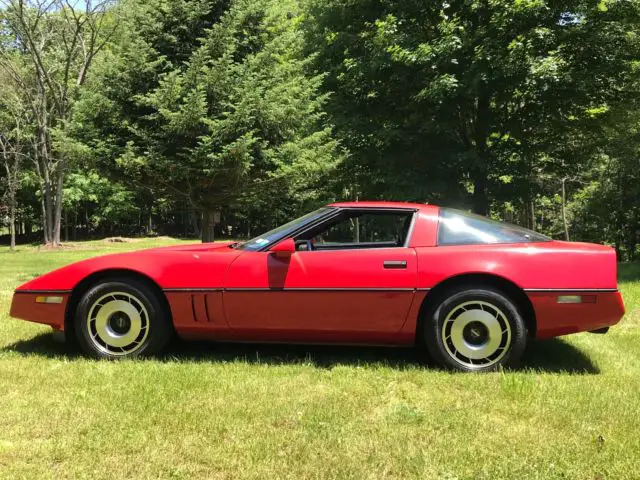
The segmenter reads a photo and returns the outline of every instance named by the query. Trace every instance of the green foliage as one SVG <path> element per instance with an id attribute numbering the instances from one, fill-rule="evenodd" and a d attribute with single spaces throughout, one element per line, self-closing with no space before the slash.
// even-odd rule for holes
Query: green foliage
<path id="1" fill-rule="evenodd" d="M 606 134 L 607 144 L 602 148 L 604 152 L 601 159 L 589 172 L 588 181 L 580 185 L 570 205 L 576 237 L 589 241 L 606 241 L 616 248 L 622 258 L 637 259 L 640 255 L 640 118 L 635 108 L 624 118 L 619 120 L 614 128 L 610 129 Z"/>
<path id="2" fill-rule="evenodd" d="M 131 232 L 147 230 L 210 236 L 212 211 L 223 213 L 218 233 L 230 226 L 236 234 L 251 235 L 334 198 L 416 200 L 467 208 L 563 238 L 610 243 L 625 258 L 637 258 L 640 227 L 638 186 L 639 156 L 640 2 L 634 1 L 460 0 L 445 2 L 366 0 L 119 0 L 103 14 L 100 40 L 109 39 L 92 59 L 86 82 L 64 81 L 58 63 L 63 45 L 53 33 L 44 49 L 52 78 L 68 93 L 66 114 L 52 118 L 45 143 L 50 146 L 52 185 L 61 163 L 68 173 L 63 190 L 66 215 L 88 232 L 110 232 L 129 224 Z M 41 179 L 29 160 L 20 185 L 18 223 L 40 223 Z M 0 50 L 20 72 L 32 63 L 16 45 L 16 27 L 5 21 L 0 26 Z M 62 10 L 53 10 L 43 17 L 54 33 L 67 31 Z M 16 82 L 11 72 L 0 68 L 0 87 Z M 80 52 L 69 64 L 72 71 L 82 64 Z M 39 85 L 32 81 L 22 90 L 33 95 Z M 29 158 L 44 154 L 31 142 Z M 25 132 L 33 138 L 38 122 L 32 121 Z M 8 19 L 16 12 L 5 8 L 0 13 Z M 46 104 L 55 109 L 53 93 Z M 30 109 L 27 96 L 20 101 Z"/>
<path id="3" fill-rule="evenodd" d="M 65 208 L 68 212 L 90 212 L 88 228 L 99 229 L 104 223 L 130 227 L 136 225 L 142 209 L 136 203 L 136 196 L 135 191 L 128 189 L 120 183 L 115 183 L 104 177 L 95 171 L 86 171 L 81 173 L 73 173 L 69 175 L 64 192 Z"/>
<path id="4" fill-rule="evenodd" d="M 508 203 L 514 207 L 517 220 L 530 226 L 543 222 L 546 230 L 558 234 L 537 210 L 532 218 L 528 207 L 538 210 L 538 203 L 560 192 L 561 178 L 571 177 L 571 188 L 591 175 L 618 110 L 627 110 L 638 93 L 631 85 L 638 51 L 639 15 L 637 2 L 581 2 L 503 1 L 403 2 L 311 0 L 307 28 L 310 52 L 319 48 L 317 69 L 328 72 L 325 88 L 334 93 L 328 108 L 336 120 L 337 132 L 352 154 L 344 173 L 345 180 L 358 185 L 361 195 L 417 199 L 471 207 L 482 214 L 490 210 L 500 214 Z"/>
<path id="5" fill-rule="evenodd" d="M 182 42 L 167 40 L 166 30 L 171 30 L 175 18 L 159 16 L 150 29 L 146 15 L 131 13 L 127 29 L 131 38 L 107 55 L 92 82 L 93 87 L 79 107 L 77 119 L 83 119 L 85 141 L 102 154 L 101 162 L 111 162 L 110 168 L 151 187 L 155 192 L 203 211 L 219 210 L 230 205 L 251 205 L 257 195 L 273 199 L 278 191 L 281 201 L 304 203 L 304 199 L 317 200 L 319 187 L 341 156 L 323 112 L 324 96 L 318 93 L 322 76 L 308 76 L 305 70 L 308 62 L 302 55 L 303 37 L 298 25 L 295 2 L 236 1 L 217 19 L 205 9 L 189 13 L 196 29 L 190 33 L 195 40 L 189 55 L 184 55 Z M 130 8 L 147 13 L 148 3 L 130 2 Z M 171 2 L 171 8 L 183 12 L 188 2 Z M 119 84 L 119 89 L 103 90 L 104 84 Z M 160 1 L 157 8 L 162 11 L 167 5 Z M 194 18 L 198 11 L 203 17 Z"/>

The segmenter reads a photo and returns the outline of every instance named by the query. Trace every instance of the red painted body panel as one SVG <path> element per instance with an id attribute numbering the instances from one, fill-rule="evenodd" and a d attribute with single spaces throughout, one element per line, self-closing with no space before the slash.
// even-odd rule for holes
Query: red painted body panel
<path id="1" fill-rule="evenodd" d="M 336 291 L 320 291 L 316 292 L 298 291 L 271 292 L 267 291 L 250 292 L 236 291 L 229 291 L 224 293 L 225 312 L 232 328 L 236 330 L 285 330 L 312 331 L 378 332 L 389 334 L 398 333 L 403 326 L 414 295 L 414 291 L 390 292 Z M 362 308 L 363 304 L 369 307 Z"/>
<path id="2" fill-rule="evenodd" d="M 224 313 L 222 299 L 222 291 L 216 292 L 165 292 L 170 307 L 176 331 L 186 334 L 193 333 L 209 332 L 215 335 L 230 331 Z"/>
<path id="3" fill-rule="evenodd" d="M 65 311 L 69 295 L 67 294 L 56 294 L 54 295 L 63 297 L 62 303 L 58 304 L 52 304 L 36 303 L 36 298 L 39 294 L 21 293 L 23 294 L 14 294 L 10 311 L 10 316 L 15 318 L 26 319 L 30 321 L 43 324 L 48 325 L 57 330 L 62 330 L 64 326 Z"/>
<path id="4" fill-rule="evenodd" d="M 430 288 L 448 278 L 456 275 L 474 273 L 484 273 L 496 275 L 509 280 L 524 289 L 617 289 L 616 266 L 616 255 L 614 249 L 599 245 L 554 241 L 526 244 L 441 246 L 428 248 L 417 248 L 418 258 L 418 288 Z"/>
<path id="5" fill-rule="evenodd" d="M 142 274 L 152 279 L 163 289 L 178 288 L 222 288 L 226 268 L 241 252 L 229 248 L 229 243 L 222 244 L 204 244 L 162 248 L 99 256 L 75 263 L 61 269 L 50 272 L 20 286 L 17 290 L 71 290 L 85 277 L 95 272 L 110 270 L 128 270 Z"/>
<path id="6" fill-rule="evenodd" d="M 439 209 L 436 207 L 430 206 L 418 211 L 414 223 L 409 241 L 408 246 L 413 248 L 420 247 L 435 247 L 437 243 L 437 230 Z"/>
<path id="7" fill-rule="evenodd" d="M 593 303 L 571 304 L 557 304 L 557 296 L 563 294 L 562 292 L 544 293 L 540 291 L 527 294 L 534 308 L 538 324 L 536 338 L 547 338 L 574 333 L 599 329 L 617 324 L 624 314 L 624 306 L 620 292 L 588 293 L 596 298 Z"/>
<path id="8" fill-rule="evenodd" d="M 232 330 L 240 337 L 259 338 L 263 336 L 270 340 L 276 340 L 280 337 L 300 341 L 310 341 L 316 338 L 342 338 L 348 342 L 397 343 L 401 329 L 405 321 L 414 296 L 414 291 L 376 292 L 352 291 L 286 291 L 282 292 L 260 291 L 225 291 L 224 296 L 225 311 Z"/>
<path id="9" fill-rule="evenodd" d="M 311 334 L 323 332 L 343 332 L 354 342 L 360 332 L 364 342 L 374 332 L 383 335 L 398 333 L 403 326 L 414 295 L 417 272 L 416 249 L 408 248 L 370 249 L 363 256 L 363 251 L 353 250 L 298 252 L 283 260 L 268 252 L 249 252 L 239 257 L 230 267 L 225 283 L 224 304 L 226 317 L 231 328 L 255 336 L 261 332 L 290 331 Z M 383 263 L 388 260 L 406 262 L 406 269 L 385 269 Z"/>
<path id="10" fill-rule="evenodd" d="M 396 248 L 299 252 L 277 258 L 273 253 L 235 250 L 224 244 L 181 245 L 98 257 L 76 263 L 37 278 L 19 287 L 13 299 L 11 316 L 63 328 L 66 305 L 71 292 L 86 277 L 99 271 L 128 270 L 146 276 L 165 291 L 176 330 L 182 337 L 233 340 L 399 344 L 414 343 L 420 308 L 429 290 L 449 279 L 466 274 L 494 275 L 509 281 L 525 291 L 533 306 L 537 324 L 536 336 L 543 338 L 613 325 L 623 316 L 624 308 L 617 289 L 615 252 L 611 248 L 599 245 L 562 242 L 492 245 L 436 246 L 439 208 L 431 205 L 388 202 L 346 202 L 332 205 L 337 208 L 411 208 L 417 211 L 406 247 Z M 575 293 L 584 290 L 595 297 L 595 304 L 557 304 L 557 295 Z M 35 291 L 54 291 L 65 298 L 62 304 L 35 304 Z M 394 269 L 384 268 L 384 261 L 406 262 L 406 268 Z"/>
<path id="11" fill-rule="evenodd" d="M 298 252 L 285 259 L 281 259 L 269 252 L 247 252 L 237 258 L 228 271 L 224 288 L 268 288 L 272 289 L 295 288 L 313 288 L 317 289 L 340 288 L 412 289 L 416 287 L 417 267 L 416 251 L 412 248 L 376 248 L 367 250 L 304 251 Z M 407 269 L 384 269 L 383 261 L 407 261 Z"/>

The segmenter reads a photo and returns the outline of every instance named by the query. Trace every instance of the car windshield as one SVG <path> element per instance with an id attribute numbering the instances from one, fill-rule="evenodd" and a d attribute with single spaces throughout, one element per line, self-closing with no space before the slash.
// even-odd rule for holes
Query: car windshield
<path id="1" fill-rule="evenodd" d="M 236 248 L 243 250 L 257 251 L 269 244 L 279 240 L 285 238 L 304 224 L 311 222 L 325 215 L 330 208 L 328 207 L 324 207 L 307 214 L 267 232 L 240 245 Z"/>
<path id="2" fill-rule="evenodd" d="M 438 232 L 438 245 L 494 244 L 507 243 L 523 243 L 552 241 L 549 237 L 525 228 L 502 222 L 491 220 L 485 217 L 453 209 L 441 208 Z"/>

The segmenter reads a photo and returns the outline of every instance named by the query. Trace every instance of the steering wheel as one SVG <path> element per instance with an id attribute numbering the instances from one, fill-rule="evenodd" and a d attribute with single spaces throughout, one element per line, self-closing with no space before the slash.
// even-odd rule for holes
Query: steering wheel
<path id="1" fill-rule="evenodd" d="M 315 250 L 312 240 L 304 240 L 300 239 L 295 241 L 297 251 L 311 251 Z M 304 246 L 306 248 L 299 249 L 298 247 Z"/>

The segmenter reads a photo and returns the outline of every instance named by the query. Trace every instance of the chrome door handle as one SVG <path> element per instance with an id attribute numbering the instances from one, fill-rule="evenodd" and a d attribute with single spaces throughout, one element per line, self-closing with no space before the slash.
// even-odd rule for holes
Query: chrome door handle
<path id="1" fill-rule="evenodd" d="M 385 260 L 383 263 L 383 267 L 386 269 L 406 269 L 407 267 L 407 263 L 406 261 L 396 260 Z"/>

